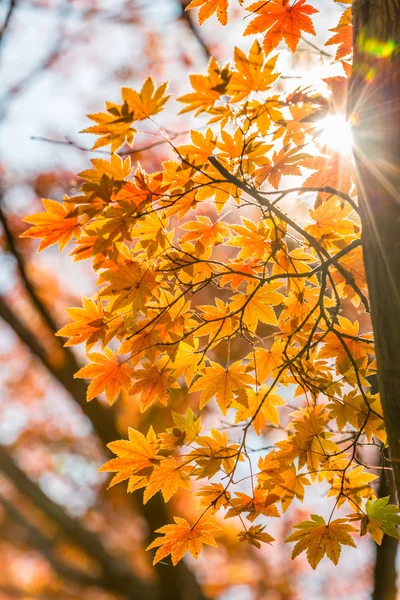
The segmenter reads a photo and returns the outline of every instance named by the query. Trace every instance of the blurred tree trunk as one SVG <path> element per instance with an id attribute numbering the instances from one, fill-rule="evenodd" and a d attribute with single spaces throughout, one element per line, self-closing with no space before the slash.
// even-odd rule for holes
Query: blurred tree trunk
<path id="1" fill-rule="evenodd" d="M 355 149 L 364 259 L 370 299 L 372 323 L 375 337 L 378 371 L 378 379 L 397 493 L 400 498 L 400 0 L 355 0 L 353 6 L 354 42 L 354 58 L 349 95 L 349 115 L 354 125 Z"/>

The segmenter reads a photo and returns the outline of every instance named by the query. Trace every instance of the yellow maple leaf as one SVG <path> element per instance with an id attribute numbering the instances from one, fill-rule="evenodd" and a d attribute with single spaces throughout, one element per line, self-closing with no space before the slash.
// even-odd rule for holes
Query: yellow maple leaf
<path id="1" fill-rule="evenodd" d="M 333 496 L 337 496 L 337 506 L 339 507 L 347 500 L 353 508 L 359 509 L 363 498 L 375 499 L 375 493 L 369 484 L 376 479 L 377 475 L 365 472 L 364 466 L 358 466 L 341 473 L 334 473 L 330 480 L 331 486 L 328 493 L 328 497 Z"/>
<path id="2" fill-rule="evenodd" d="M 175 458 L 171 457 L 161 461 L 160 464 L 155 466 L 153 471 L 150 476 L 148 485 L 146 487 L 143 500 L 145 504 L 155 493 L 161 490 L 165 502 L 167 502 L 176 492 L 181 486 L 186 489 L 190 489 L 190 483 L 188 473 L 190 472 L 191 468 L 187 466 L 178 465 Z"/>
<path id="3" fill-rule="evenodd" d="M 272 307 L 282 303 L 284 296 L 275 290 L 283 285 L 277 281 L 259 286 L 256 290 L 254 284 L 249 284 L 245 294 L 239 294 L 232 297 L 230 306 L 232 311 L 241 311 L 243 323 L 251 333 L 255 333 L 259 322 L 274 326 L 278 325 L 277 319 L 274 311 Z"/>
<path id="4" fill-rule="evenodd" d="M 198 509 L 209 509 L 214 512 L 218 511 L 222 507 L 229 506 L 230 502 L 231 496 L 230 492 L 220 483 L 212 483 L 204 487 L 199 490 L 195 495 L 200 498 L 198 505 Z"/>
<path id="5" fill-rule="evenodd" d="M 178 98 L 179 101 L 188 105 L 181 110 L 181 114 L 189 111 L 196 110 L 195 117 L 203 112 L 207 112 L 213 108 L 216 101 L 226 92 L 228 83 L 231 76 L 231 71 L 226 67 L 222 69 L 215 58 L 211 58 L 208 68 L 208 75 L 202 75 L 196 74 L 190 75 L 190 81 L 194 91 Z"/>
<path id="6" fill-rule="evenodd" d="M 135 120 L 142 120 L 159 113 L 164 107 L 170 96 L 165 94 L 168 86 L 167 81 L 156 89 L 153 77 L 148 77 L 141 88 L 140 92 L 124 87 L 122 89 L 122 98 L 133 114 Z"/>
<path id="7" fill-rule="evenodd" d="M 129 440 L 119 440 L 111 443 L 107 446 L 117 457 L 110 460 L 100 467 L 99 471 L 114 472 L 118 473 L 113 478 L 110 484 L 110 487 L 127 479 L 132 479 L 137 486 L 137 476 L 147 471 L 147 475 L 151 472 L 153 468 L 162 457 L 157 454 L 159 443 L 152 427 L 150 427 L 146 437 L 140 432 L 132 428 L 128 429 Z M 147 485 L 147 476 L 142 475 L 143 485 Z M 131 488 L 127 491 L 133 491 Z"/>
<path id="8" fill-rule="evenodd" d="M 255 40 L 250 48 L 248 57 L 241 49 L 235 47 L 234 54 L 234 58 L 236 70 L 233 73 L 228 86 L 228 94 L 233 96 L 231 102 L 239 102 L 251 94 L 251 92 L 263 92 L 269 89 L 279 76 L 279 73 L 272 73 L 276 65 L 277 59 L 277 54 L 266 61 L 266 56 L 257 40 Z"/>
<path id="9" fill-rule="evenodd" d="M 316 515 L 311 515 L 311 521 L 304 521 L 294 526 L 298 531 L 291 534 L 284 542 L 297 542 L 292 553 L 292 559 L 305 551 L 307 552 L 307 558 L 311 567 L 315 569 L 325 554 L 336 565 L 339 561 L 342 545 L 357 547 L 349 533 L 356 531 L 356 529 L 350 525 L 346 519 L 337 519 L 326 524 L 324 519 L 320 516 Z"/>
<path id="10" fill-rule="evenodd" d="M 202 391 L 200 402 L 200 410 L 215 396 L 221 412 L 225 415 L 232 402 L 234 396 L 234 392 L 254 382 L 254 378 L 250 375 L 246 373 L 246 367 L 240 363 L 240 360 L 226 368 L 215 362 L 210 362 L 211 366 L 206 368 L 204 373 L 192 386 L 190 392 Z"/>
<path id="11" fill-rule="evenodd" d="M 341 199 L 336 196 L 332 196 L 327 200 L 319 204 L 315 210 L 309 210 L 311 217 L 316 224 L 309 225 L 304 229 L 316 238 L 320 239 L 325 236 L 335 239 L 354 234 L 356 223 L 347 217 L 354 211 L 348 203 L 344 203 Z"/>
<path id="12" fill-rule="evenodd" d="M 261 548 L 261 542 L 270 543 L 275 540 L 272 536 L 264 532 L 265 526 L 257 525 L 252 526 L 245 531 L 240 531 L 238 534 L 239 540 L 242 542 L 247 542 L 256 547 L 257 548 Z"/>

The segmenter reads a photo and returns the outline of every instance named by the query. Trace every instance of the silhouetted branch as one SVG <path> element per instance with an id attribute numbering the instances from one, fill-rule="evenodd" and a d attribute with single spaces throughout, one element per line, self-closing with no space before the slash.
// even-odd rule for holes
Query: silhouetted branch
<path id="1" fill-rule="evenodd" d="M 165 139 L 156 141 L 138 148 L 133 148 L 129 150 L 119 150 L 116 154 L 122 157 L 130 156 L 141 153 L 159 146 L 167 144 L 172 140 L 182 136 L 186 135 L 190 132 L 188 131 L 169 133 L 169 139 Z M 34 141 L 40 141 L 58 145 L 68 146 L 84 152 L 96 153 L 110 156 L 110 151 L 94 150 L 90 148 L 82 146 L 71 140 L 66 138 L 65 140 L 56 140 L 40 136 L 31 136 L 30 139 Z"/>
<path id="2" fill-rule="evenodd" d="M 209 161 L 227 181 L 231 183 L 257 201 L 261 206 L 265 206 L 279 218 L 293 229 L 300 235 L 323 257 L 331 261 L 337 270 L 344 278 L 347 284 L 351 286 L 357 294 L 364 305 L 366 312 L 370 312 L 368 300 L 355 281 L 351 274 L 335 260 L 333 262 L 332 258 L 326 250 L 318 241 L 281 210 L 277 207 L 275 203 L 270 202 L 264 195 L 244 181 L 241 180 L 227 170 L 218 160 L 216 156 L 210 156 Z M 312 189 L 317 192 L 317 187 Z"/>
<path id="3" fill-rule="evenodd" d="M 192 12 L 185 10 L 191 0 L 178 0 L 180 5 L 182 9 L 182 13 L 180 18 L 187 26 L 189 30 L 198 42 L 206 58 L 209 59 L 213 56 L 209 48 L 200 32 L 196 26 L 193 20 Z"/>
<path id="4" fill-rule="evenodd" d="M 16 0 L 10 0 L 8 9 L 5 18 L 3 25 L 0 32 L 0 42 L 1 42 L 8 28 L 11 21 L 12 15 L 15 9 L 17 4 Z"/>

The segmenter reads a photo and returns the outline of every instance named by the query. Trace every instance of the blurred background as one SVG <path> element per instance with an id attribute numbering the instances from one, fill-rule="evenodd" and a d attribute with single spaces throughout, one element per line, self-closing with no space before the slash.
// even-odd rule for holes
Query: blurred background
<path id="1" fill-rule="evenodd" d="M 102 152 L 90 153 L 91 136 L 78 134 L 89 124 L 85 114 L 102 110 L 105 100 L 118 101 L 121 86 L 138 87 L 150 73 L 158 84 L 170 79 L 173 98 L 188 91 L 188 73 L 204 71 L 211 54 L 223 62 L 231 57 L 234 44 L 246 50 L 252 39 L 242 39 L 243 11 L 233 2 L 229 25 L 224 31 L 214 18 L 199 30 L 195 12 L 184 12 L 186 0 L 0 0 L 0 600 L 24 599 L 153 600 L 295 600 L 327 598 L 394 600 L 397 541 L 390 537 L 377 554 L 371 542 L 360 541 L 358 550 L 344 556 L 338 568 L 325 561 L 315 574 L 302 558 L 290 562 L 290 549 L 283 542 L 293 522 L 305 519 L 325 501 L 319 494 L 281 519 L 274 532 L 276 544 L 261 551 L 238 542 L 235 521 L 222 521 L 217 548 L 205 548 L 199 561 L 184 560 L 175 568 L 166 562 L 151 568 L 151 556 L 143 550 L 154 537 L 152 531 L 170 521 L 172 513 L 191 518 L 195 509 L 189 496 L 182 492 L 166 505 L 157 494 L 143 507 L 141 493 L 127 494 L 124 484 L 107 491 L 108 478 L 97 470 L 108 457 L 106 443 L 125 436 L 129 426 L 147 431 L 150 421 L 165 428 L 167 416 L 160 407 L 141 415 L 133 399 L 121 398 L 112 409 L 99 399 L 87 404 L 85 383 L 72 377 L 83 362 L 83 348 L 66 349 L 54 333 L 68 321 L 64 308 L 81 305 L 81 296 L 95 292 L 90 263 L 77 262 L 54 246 L 38 256 L 36 243 L 18 237 L 26 227 L 20 218 L 41 210 L 40 197 L 59 199 L 73 193 L 80 180 L 75 174 L 88 167 L 89 158 L 102 156 Z M 285 49 L 279 55 L 292 86 L 309 84 L 324 76 L 338 75 L 329 56 L 321 52 L 325 22 L 334 17 L 335 8 L 331 2 L 320 22 L 322 32 L 313 49 L 307 42 L 293 59 Z M 148 170 L 157 170 L 169 151 L 152 133 L 143 131 L 136 139 L 130 158 Z M 163 115 L 163 125 L 183 139 L 192 125 L 190 116 L 178 117 L 174 101 Z M 380 495 L 388 495 L 390 482 L 382 479 Z M 391 595 L 382 595 L 382 582 L 388 582 Z"/>

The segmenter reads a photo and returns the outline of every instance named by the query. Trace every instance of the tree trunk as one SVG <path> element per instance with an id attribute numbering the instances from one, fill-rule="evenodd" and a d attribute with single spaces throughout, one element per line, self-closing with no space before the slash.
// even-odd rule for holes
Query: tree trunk
<path id="1" fill-rule="evenodd" d="M 349 110 L 354 126 L 355 150 L 365 268 L 370 297 L 371 315 L 375 338 L 378 370 L 378 380 L 398 498 L 400 498 L 400 0 L 354 0 L 353 9 L 354 39 L 354 59 L 349 96 Z"/>
<path id="2" fill-rule="evenodd" d="M 398 545 L 398 540 L 388 535 L 384 534 L 381 545 L 376 545 L 376 553 L 374 571 L 374 580 L 373 585 L 372 600 L 396 600 L 397 594 L 397 583 L 396 560 Z M 377 494 L 379 498 L 389 496 L 391 503 L 395 502 L 395 489 L 392 471 L 382 470 Z M 384 458 L 388 452 L 385 448 L 382 463 L 385 467 L 387 463 Z"/>

